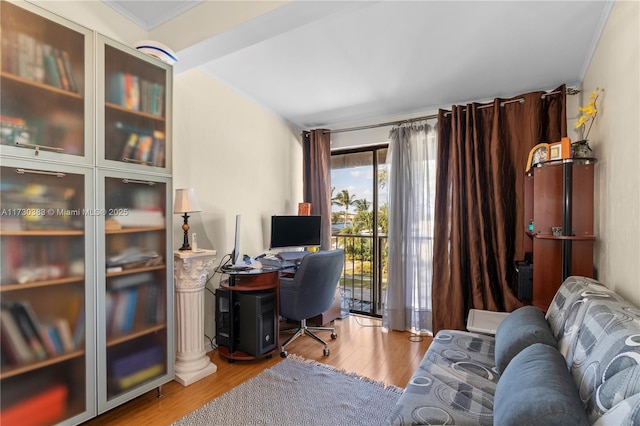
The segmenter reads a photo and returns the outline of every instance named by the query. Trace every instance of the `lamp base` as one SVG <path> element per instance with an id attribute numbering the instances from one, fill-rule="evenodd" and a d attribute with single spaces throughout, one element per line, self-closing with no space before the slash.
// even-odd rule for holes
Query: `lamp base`
<path id="1" fill-rule="evenodd" d="M 188 220 L 189 216 L 185 213 L 184 212 L 183 218 L 184 222 L 182 226 L 184 233 L 183 243 L 182 247 L 177 250 L 181 251 L 190 251 L 191 247 L 188 238 L 188 233 L 189 229 Z"/>

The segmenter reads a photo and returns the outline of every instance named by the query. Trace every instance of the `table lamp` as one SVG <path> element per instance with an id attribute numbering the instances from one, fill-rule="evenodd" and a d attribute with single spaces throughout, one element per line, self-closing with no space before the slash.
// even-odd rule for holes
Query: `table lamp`
<path id="1" fill-rule="evenodd" d="M 182 228 L 184 232 L 184 238 L 182 247 L 178 249 L 181 251 L 191 250 L 191 248 L 188 237 L 189 226 L 188 223 L 188 213 L 201 211 L 201 208 L 195 196 L 194 188 L 188 188 L 186 189 L 176 189 L 175 193 L 174 210 L 174 214 L 183 214 L 184 224 L 183 222 Z"/>

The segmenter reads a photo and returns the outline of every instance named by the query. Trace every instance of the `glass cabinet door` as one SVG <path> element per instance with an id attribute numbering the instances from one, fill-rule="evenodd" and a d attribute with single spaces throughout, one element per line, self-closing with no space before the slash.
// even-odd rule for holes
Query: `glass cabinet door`
<path id="1" fill-rule="evenodd" d="M 132 177 L 132 173 L 100 172 L 98 194 L 104 194 L 104 199 L 99 203 L 105 214 L 99 233 L 104 232 L 105 242 L 99 257 L 103 262 L 102 267 L 104 279 L 100 286 L 99 305 L 100 324 L 99 341 L 104 340 L 104 353 L 99 361 L 101 374 L 106 374 L 105 388 L 99 390 L 99 410 L 107 409 L 119 403 L 122 398 L 130 399 L 132 393 L 146 392 L 161 383 L 163 378 L 173 374 L 173 334 L 170 326 L 173 306 L 168 291 L 173 287 L 170 278 L 173 274 L 168 258 L 169 237 L 167 211 L 171 187 L 169 179 L 148 176 Z"/>
<path id="2" fill-rule="evenodd" d="M 27 3 L 18 6 L 2 0 L 0 5 L 1 47 L 2 64 L 0 73 L 2 90 L 0 94 L 0 148 L 2 153 L 46 159 L 61 159 L 67 161 L 89 163 L 93 162 L 92 126 L 93 90 L 92 54 L 93 34 L 90 30 L 67 21 Z"/>
<path id="3" fill-rule="evenodd" d="M 1 395 L 0 424 L 53 424 L 65 420 L 83 421 L 95 415 L 95 404 L 88 387 L 92 386 L 95 362 L 93 349 L 95 344 L 91 323 L 93 319 L 93 285 L 88 278 L 93 276 L 93 243 L 91 239 L 94 223 L 87 194 L 93 180 L 91 171 L 73 167 L 38 166 L 35 170 L 27 160 L 4 159 L 0 171 L 0 256 L 2 264 L 0 280 L 2 364 L 0 372 L 0 389 Z"/>
<path id="4" fill-rule="evenodd" d="M 99 37 L 98 57 L 102 59 L 99 68 L 99 93 L 98 117 L 103 119 L 102 126 L 98 132 L 98 138 L 100 164 L 107 166 L 125 167 L 132 170 L 166 172 L 171 170 L 170 157 L 171 150 L 170 139 L 171 132 L 169 120 L 171 107 L 170 101 L 172 68 L 156 59 L 103 37 Z"/>

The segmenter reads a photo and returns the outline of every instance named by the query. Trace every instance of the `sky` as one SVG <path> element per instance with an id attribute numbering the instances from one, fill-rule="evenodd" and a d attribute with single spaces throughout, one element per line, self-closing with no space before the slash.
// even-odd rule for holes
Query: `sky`
<path id="1" fill-rule="evenodd" d="M 358 166 L 351 168 L 331 170 L 331 186 L 336 188 L 332 196 L 334 196 L 341 192 L 343 189 L 347 189 L 351 195 L 355 195 L 355 199 L 365 199 L 373 203 L 373 166 Z M 387 188 L 385 187 L 379 191 L 379 203 L 384 204 L 387 200 Z M 338 212 L 343 211 L 343 207 L 335 205 L 332 208 L 332 212 Z M 350 208 L 350 212 L 356 210 Z"/>

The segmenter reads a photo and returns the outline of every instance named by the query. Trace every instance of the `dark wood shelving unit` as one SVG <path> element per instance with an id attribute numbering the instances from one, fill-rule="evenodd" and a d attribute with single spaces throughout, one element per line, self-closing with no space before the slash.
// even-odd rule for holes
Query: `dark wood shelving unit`
<path id="1" fill-rule="evenodd" d="M 554 295 L 564 279 L 571 275 L 594 276 L 593 249 L 595 240 L 594 229 L 594 158 L 582 158 L 551 161 L 539 164 L 528 172 L 525 181 L 525 221 L 526 225 L 533 219 L 534 231 L 527 231 L 529 248 L 533 253 L 533 305 L 546 312 Z M 562 235 L 553 235 L 551 227 L 562 227 Z"/>

